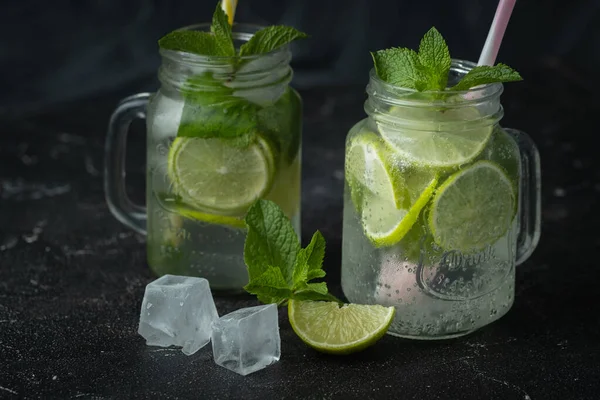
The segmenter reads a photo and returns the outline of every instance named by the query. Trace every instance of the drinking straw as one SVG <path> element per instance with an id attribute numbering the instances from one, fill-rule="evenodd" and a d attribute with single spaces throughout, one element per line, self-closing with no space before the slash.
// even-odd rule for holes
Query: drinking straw
<path id="1" fill-rule="evenodd" d="M 516 1 L 517 0 L 500 0 L 492 23 L 478 62 L 478 65 L 486 65 L 490 66 L 494 65 L 503 37 Z"/>
<path id="2" fill-rule="evenodd" d="M 238 1 L 239 0 L 222 0 L 221 5 L 221 7 L 228 17 L 228 21 L 230 25 L 233 25 L 235 13 Z"/>

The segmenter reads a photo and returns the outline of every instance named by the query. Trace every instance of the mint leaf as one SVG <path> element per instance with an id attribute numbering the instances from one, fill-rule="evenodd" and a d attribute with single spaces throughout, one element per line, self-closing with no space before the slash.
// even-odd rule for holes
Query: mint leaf
<path id="1" fill-rule="evenodd" d="M 418 57 L 420 63 L 426 71 L 427 82 L 424 90 L 445 90 L 447 83 L 448 75 L 451 65 L 451 59 L 448 47 L 443 37 L 434 26 L 424 36 L 420 43 Z"/>
<path id="2" fill-rule="evenodd" d="M 307 255 L 307 265 L 308 263 L 307 280 L 309 281 L 316 278 L 321 278 L 325 276 L 325 272 L 322 268 L 325 251 L 326 243 L 324 238 L 322 234 L 317 230 L 313 235 L 312 239 L 308 246 L 304 249 Z"/>
<path id="3" fill-rule="evenodd" d="M 236 53 L 233 41 L 231 26 L 228 21 L 228 17 L 221 7 L 221 3 L 219 1 L 212 18 L 211 31 L 215 38 L 215 41 L 220 50 L 224 55 L 234 57 Z"/>
<path id="4" fill-rule="evenodd" d="M 293 287 L 293 272 L 300 246 L 298 238 L 289 220 L 278 206 L 273 202 L 260 199 L 249 210 L 245 218 L 248 230 L 244 248 L 244 259 L 247 266 L 251 283 L 265 272 L 270 265 L 279 268 L 283 277 L 289 288 Z"/>
<path id="5" fill-rule="evenodd" d="M 300 249 L 297 256 L 294 266 L 293 275 L 293 288 L 296 289 L 303 284 L 305 284 L 307 280 L 308 267 L 306 249 Z"/>
<path id="6" fill-rule="evenodd" d="M 243 288 L 251 294 L 255 294 L 261 302 L 268 304 L 269 303 L 279 303 L 288 299 L 291 297 L 292 293 L 285 280 L 280 269 L 276 267 L 270 266 L 258 277 L 253 279 L 249 284 Z"/>
<path id="7" fill-rule="evenodd" d="M 390 84 L 421 91 L 426 88 L 428 79 L 425 73 L 425 69 L 420 63 L 419 58 L 416 52 L 410 49 L 404 48 L 391 48 L 384 50 L 380 50 L 371 54 L 374 62 L 375 70 L 379 78 Z"/>
<path id="8" fill-rule="evenodd" d="M 240 48 L 239 55 L 243 56 L 267 53 L 286 44 L 298 39 L 307 38 L 306 34 L 291 27 L 280 25 L 275 26 L 270 26 L 257 31 L 248 42 L 244 43 Z"/>
<path id="9" fill-rule="evenodd" d="M 323 293 L 311 290 L 306 290 L 302 291 L 298 291 L 293 293 L 291 298 L 295 300 L 323 301 L 336 302 L 342 305 L 342 302 L 334 296 L 328 293 L 323 294 Z"/>
<path id="10" fill-rule="evenodd" d="M 324 295 L 328 293 L 328 291 L 327 286 L 325 282 L 320 282 L 318 283 L 305 283 L 299 288 L 297 293 L 305 291 L 310 291 Z"/>
<path id="11" fill-rule="evenodd" d="M 178 129 L 178 136 L 207 138 L 218 137 L 225 139 L 236 139 L 240 146 L 248 145 L 253 139 L 258 123 L 257 115 L 258 107 L 244 99 L 233 95 L 233 89 L 227 87 L 212 77 L 211 73 L 206 73 L 188 79 L 183 92 L 185 100 L 180 125 Z"/>
<path id="12" fill-rule="evenodd" d="M 325 240 L 320 232 L 316 231 L 313 235 L 311 241 L 307 247 L 299 251 L 295 265 L 293 278 L 294 288 L 299 288 L 309 280 L 325 276 L 325 272 L 322 270 L 322 266 L 325 249 Z"/>
<path id="13" fill-rule="evenodd" d="M 499 82 L 509 82 L 522 80 L 522 78 L 518 72 L 504 64 L 500 63 L 494 66 L 477 66 L 471 70 L 454 86 L 449 90 L 459 91 L 468 89 L 480 85 Z"/>
<path id="14" fill-rule="evenodd" d="M 228 55 L 218 44 L 215 36 L 207 32 L 193 31 L 185 31 L 175 31 L 167 34 L 158 41 L 159 47 L 167 50 L 178 51 L 211 56 L 226 56 Z"/>

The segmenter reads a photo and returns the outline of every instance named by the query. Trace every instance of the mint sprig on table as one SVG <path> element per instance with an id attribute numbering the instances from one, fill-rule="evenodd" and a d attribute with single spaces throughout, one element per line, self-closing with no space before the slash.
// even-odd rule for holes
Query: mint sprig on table
<path id="1" fill-rule="evenodd" d="M 498 64 L 494 66 L 476 66 L 465 75 L 455 86 L 447 88 L 448 76 L 451 65 L 451 59 L 448 47 L 444 39 L 434 26 L 421 39 L 418 52 L 407 48 L 393 48 L 372 52 L 375 70 L 379 78 L 391 84 L 419 91 L 462 91 L 480 85 L 499 82 L 509 82 L 523 80 L 518 72 L 503 64 Z"/>
<path id="2" fill-rule="evenodd" d="M 218 1 L 212 20 L 210 32 L 187 30 L 171 32 L 159 40 L 159 46 L 163 49 L 191 53 L 211 57 L 226 57 L 223 70 L 229 65 L 227 77 L 223 77 L 224 72 L 220 72 L 218 79 L 213 72 L 205 72 L 188 79 L 182 90 L 185 101 L 177 136 L 207 138 L 217 137 L 232 140 L 232 144 L 242 146 L 252 143 L 261 119 L 269 113 L 260 113 L 265 107 L 252 102 L 243 97 L 235 95 L 235 90 L 223 82 L 234 81 L 237 72 L 247 61 L 243 57 L 268 53 L 295 40 L 308 37 L 307 35 L 291 27 L 281 25 L 268 27 L 258 31 L 236 51 L 233 39 L 232 28 L 225 13 Z"/>
<path id="3" fill-rule="evenodd" d="M 325 250 L 325 240 L 319 231 L 315 232 L 309 245 L 305 248 L 301 248 L 300 243 L 291 223 L 281 210 L 278 205 L 273 202 L 260 199 L 249 210 L 245 218 L 248 229 L 244 250 L 244 259 L 248 269 L 249 283 L 245 287 L 246 291 L 257 296 L 260 302 L 269 303 L 284 304 L 288 299 L 303 300 L 318 300 L 342 302 L 328 292 L 326 282 L 311 282 L 312 280 L 325 277 L 325 272 L 322 267 Z"/>

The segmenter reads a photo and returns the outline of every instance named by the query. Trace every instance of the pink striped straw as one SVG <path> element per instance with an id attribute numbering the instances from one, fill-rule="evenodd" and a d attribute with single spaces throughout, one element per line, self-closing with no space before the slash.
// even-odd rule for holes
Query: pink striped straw
<path id="1" fill-rule="evenodd" d="M 503 37 L 515 4 L 517 0 L 500 0 L 491 26 L 488 35 L 478 62 L 478 65 L 486 65 L 490 66 L 494 65 Z"/>

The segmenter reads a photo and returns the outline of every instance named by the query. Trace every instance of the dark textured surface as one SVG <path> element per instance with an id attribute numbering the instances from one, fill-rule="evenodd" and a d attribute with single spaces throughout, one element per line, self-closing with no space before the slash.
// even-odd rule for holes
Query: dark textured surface
<path id="1" fill-rule="evenodd" d="M 465 338 L 435 343 L 411 342 L 389 337 L 363 353 L 348 357 L 323 356 L 304 346 L 293 333 L 281 309 L 282 361 L 246 378 L 214 365 L 209 347 L 188 358 L 178 350 L 149 348 L 136 333 L 139 309 L 145 284 L 153 279 L 145 263 L 144 240 L 117 222 L 110 214 L 104 202 L 101 171 L 104 133 L 109 113 L 121 93 L 66 106 L 23 121 L 3 116 L 0 125 L 0 398 L 123 398 L 282 399 L 305 398 L 325 399 L 384 398 L 419 399 L 597 399 L 600 388 L 600 335 L 597 250 L 600 246 L 597 205 L 600 192 L 600 164 L 592 120 L 600 111 L 599 103 L 569 70 L 547 67 L 537 69 L 525 83 L 511 84 L 503 97 L 506 113 L 503 125 L 527 130 L 540 146 L 543 168 L 543 231 L 540 245 L 530 260 L 518 268 L 515 305 L 505 318 Z M 339 277 L 344 135 L 352 124 L 362 118 L 363 87 L 321 89 L 302 93 L 306 102 L 303 197 L 304 242 L 315 229 L 321 229 L 328 242 L 326 265 L 330 284 L 339 295 Z M 133 197 L 143 197 L 143 136 L 139 131 L 131 141 L 129 180 Z M 256 303 L 248 297 L 216 299 L 220 314 Z"/>

